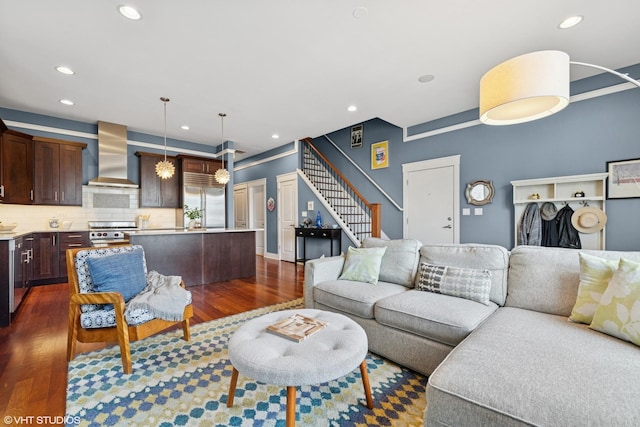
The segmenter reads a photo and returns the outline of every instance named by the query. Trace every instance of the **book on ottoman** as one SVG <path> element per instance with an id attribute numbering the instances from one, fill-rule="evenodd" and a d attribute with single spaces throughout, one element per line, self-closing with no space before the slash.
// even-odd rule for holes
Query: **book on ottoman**
<path id="1" fill-rule="evenodd" d="M 267 327 L 267 331 L 276 335 L 298 342 L 302 341 L 326 327 L 327 323 L 313 318 L 304 316 L 296 313 L 292 316 L 281 320 Z"/>

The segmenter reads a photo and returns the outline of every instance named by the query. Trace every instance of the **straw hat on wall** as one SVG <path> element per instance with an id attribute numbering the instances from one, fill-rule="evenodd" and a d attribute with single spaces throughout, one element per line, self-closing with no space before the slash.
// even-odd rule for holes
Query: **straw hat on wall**
<path id="1" fill-rule="evenodd" d="M 576 210 L 572 215 L 571 220 L 572 224 L 579 232 L 588 234 L 591 233 L 595 233 L 603 229 L 607 221 L 607 216 L 601 209 L 587 206 Z"/>

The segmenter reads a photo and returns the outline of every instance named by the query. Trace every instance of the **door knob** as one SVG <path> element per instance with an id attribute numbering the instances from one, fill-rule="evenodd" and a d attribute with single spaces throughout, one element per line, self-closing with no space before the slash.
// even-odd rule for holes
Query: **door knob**
<path id="1" fill-rule="evenodd" d="M 447 226 L 444 226 L 441 228 L 450 229 L 453 227 L 450 225 L 445 225 Z"/>

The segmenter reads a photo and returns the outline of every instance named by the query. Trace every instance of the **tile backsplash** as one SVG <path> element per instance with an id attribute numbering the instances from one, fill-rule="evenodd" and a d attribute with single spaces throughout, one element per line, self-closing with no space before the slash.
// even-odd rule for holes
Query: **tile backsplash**
<path id="1" fill-rule="evenodd" d="M 49 219 L 54 217 L 64 221 L 72 221 L 71 230 L 88 230 L 88 221 L 135 221 L 138 215 L 150 215 L 148 228 L 171 228 L 176 226 L 175 209 L 161 208 L 138 208 L 139 189 L 87 186 L 83 186 L 83 206 L 55 206 L 0 204 L 0 221 L 9 224 L 14 223 L 18 224 L 15 231 L 19 233 L 49 230 Z"/>

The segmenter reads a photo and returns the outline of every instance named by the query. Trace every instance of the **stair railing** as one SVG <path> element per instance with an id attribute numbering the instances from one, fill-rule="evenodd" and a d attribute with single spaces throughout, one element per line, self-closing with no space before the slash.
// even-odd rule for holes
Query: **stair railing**
<path id="1" fill-rule="evenodd" d="M 364 197 L 346 178 L 312 143 L 311 138 L 304 138 L 303 143 L 302 156 L 302 171 L 334 210 L 357 238 L 361 241 L 366 237 L 381 237 L 381 204 L 368 202 Z"/>

